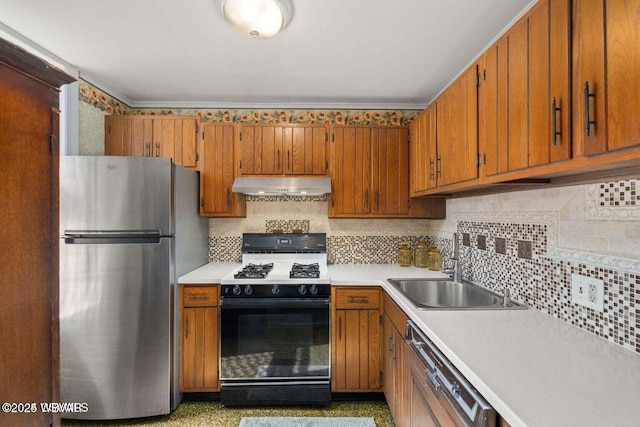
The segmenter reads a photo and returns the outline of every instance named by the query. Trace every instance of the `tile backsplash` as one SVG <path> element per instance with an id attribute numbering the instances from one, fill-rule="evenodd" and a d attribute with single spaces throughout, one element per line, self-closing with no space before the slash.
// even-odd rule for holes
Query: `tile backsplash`
<path id="1" fill-rule="evenodd" d="M 438 221 L 418 220 L 384 220 L 328 219 L 326 198 L 302 201 L 291 198 L 250 198 L 247 205 L 247 219 L 211 219 L 210 224 L 210 260 L 239 261 L 242 231 L 257 232 L 300 229 L 313 232 L 326 232 L 328 237 L 328 258 L 331 263 L 397 263 L 397 250 L 401 243 L 409 243 L 413 248 L 420 239 L 441 249 L 445 266 L 451 266 L 452 232 L 458 232 L 463 277 L 487 288 L 501 293 L 505 287 L 509 289 L 513 298 L 535 309 L 585 330 L 632 351 L 640 353 L 640 320 L 636 309 L 640 306 L 640 221 L 640 203 L 635 192 L 637 180 L 626 181 L 447 200 L 447 219 Z M 579 274 L 604 280 L 604 311 L 600 312 L 571 302 L 571 274 Z"/>

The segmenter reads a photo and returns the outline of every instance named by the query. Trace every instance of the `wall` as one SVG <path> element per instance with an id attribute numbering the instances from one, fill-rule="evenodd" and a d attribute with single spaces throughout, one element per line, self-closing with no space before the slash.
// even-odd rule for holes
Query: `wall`
<path id="1" fill-rule="evenodd" d="M 463 277 L 491 289 L 501 291 L 508 286 L 514 298 L 536 309 L 586 330 L 633 351 L 640 352 L 640 326 L 636 308 L 640 306 L 640 197 L 637 180 L 515 192 L 448 200 L 446 221 L 328 219 L 327 198 L 248 198 L 247 217 L 240 219 L 211 219 L 209 223 L 210 260 L 240 260 L 241 232 L 262 232 L 276 229 L 327 232 L 330 263 L 396 263 L 396 250 L 402 242 L 409 242 L 412 246 L 422 238 L 439 247 L 448 263 L 452 245 L 452 233 L 457 231 L 461 245 Z M 84 82 L 80 84 L 81 109 L 89 110 L 81 114 L 81 144 L 87 153 L 103 151 L 102 114 L 196 114 L 206 121 L 231 122 L 267 122 L 377 124 L 408 124 L 417 112 L 388 111 L 212 110 L 134 110 Z M 571 273 L 603 279 L 605 288 L 605 309 L 600 312 L 571 303 Z"/>

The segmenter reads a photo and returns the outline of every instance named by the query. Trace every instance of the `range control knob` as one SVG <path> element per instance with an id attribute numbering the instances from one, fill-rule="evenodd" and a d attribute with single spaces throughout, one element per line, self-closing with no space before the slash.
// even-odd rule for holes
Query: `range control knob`
<path id="1" fill-rule="evenodd" d="M 281 291 L 278 285 L 273 285 L 271 291 L 273 295 L 279 295 Z"/>
<path id="2" fill-rule="evenodd" d="M 235 285 L 232 290 L 233 294 L 236 295 L 240 295 L 242 291 L 239 285 Z"/>
<path id="3" fill-rule="evenodd" d="M 250 295 L 252 294 L 253 290 L 250 285 L 246 285 L 244 289 L 244 294 L 246 295 Z"/>
<path id="4" fill-rule="evenodd" d="M 305 285 L 300 285 L 298 289 L 299 294 L 301 295 L 305 295 L 307 293 L 307 289 Z"/>
<path id="5" fill-rule="evenodd" d="M 309 290 L 310 294 L 312 295 L 316 295 L 318 293 L 318 289 L 316 285 L 312 285 Z"/>

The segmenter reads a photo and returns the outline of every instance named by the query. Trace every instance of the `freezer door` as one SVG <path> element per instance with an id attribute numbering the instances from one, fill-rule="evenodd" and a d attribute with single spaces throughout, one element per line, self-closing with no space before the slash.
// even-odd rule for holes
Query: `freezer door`
<path id="1" fill-rule="evenodd" d="M 170 384 L 171 354 L 170 347 L 172 290 L 170 261 L 172 238 L 162 238 L 159 244 L 73 244 L 61 242 L 60 295 L 60 355 L 61 401 L 87 403 L 89 411 L 64 414 L 63 418 L 100 419 L 119 419 L 166 414 L 170 412 Z"/>
<path id="2" fill-rule="evenodd" d="M 88 231 L 114 231 L 139 230 L 160 231 L 161 235 L 173 235 L 171 216 L 172 166 L 170 159 L 154 158 L 103 156 L 69 156 L 60 158 L 60 233 L 70 230 L 77 232 Z"/>

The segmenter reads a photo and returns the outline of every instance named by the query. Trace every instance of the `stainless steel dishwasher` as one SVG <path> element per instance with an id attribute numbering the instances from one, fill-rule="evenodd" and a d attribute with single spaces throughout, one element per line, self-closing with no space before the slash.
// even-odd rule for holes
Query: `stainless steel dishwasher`
<path id="1" fill-rule="evenodd" d="M 411 350 L 408 356 L 410 370 L 411 388 L 409 401 L 410 411 L 410 418 L 418 422 L 410 425 L 431 426 L 457 426 L 494 427 L 496 423 L 496 413 L 494 409 L 473 387 L 451 363 L 437 348 L 417 327 L 410 319 L 406 328 L 406 341 Z"/>

